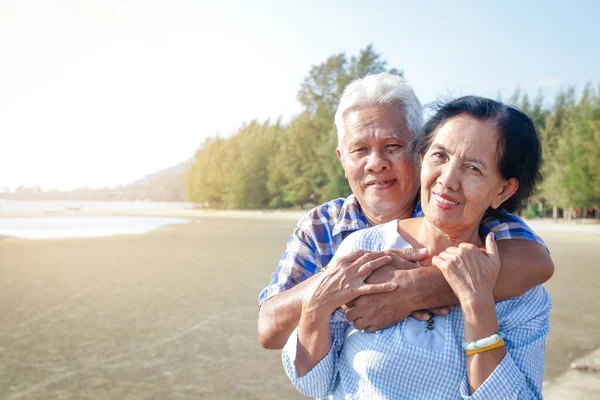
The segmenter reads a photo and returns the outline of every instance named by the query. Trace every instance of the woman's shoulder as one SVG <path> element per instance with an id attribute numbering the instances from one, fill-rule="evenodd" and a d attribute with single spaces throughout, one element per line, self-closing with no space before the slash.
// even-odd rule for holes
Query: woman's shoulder
<path id="1" fill-rule="evenodd" d="M 352 233 L 342 241 L 342 246 L 347 247 L 351 247 L 351 250 L 380 251 L 386 249 L 386 245 L 394 235 L 398 236 L 397 229 L 398 220 L 394 220 L 389 222 L 368 228 L 359 230 Z"/>

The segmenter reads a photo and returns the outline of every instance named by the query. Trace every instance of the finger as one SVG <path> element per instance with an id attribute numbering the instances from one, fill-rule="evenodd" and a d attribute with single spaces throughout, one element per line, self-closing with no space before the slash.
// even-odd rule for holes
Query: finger
<path id="1" fill-rule="evenodd" d="M 351 253 L 338 259 L 338 263 L 341 261 L 346 261 L 350 263 L 351 263 L 368 253 L 362 250 L 356 250 Z"/>
<path id="2" fill-rule="evenodd" d="M 494 239 L 494 234 L 495 233 L 491 232 L 487 235 L 486 240 L 486 251 L 488 256 L 492 261 L 494 265 L 499 265 L 500 263 L 498 248 L 496 243 Z"/>
<path id="3" fill-rule="evenodd" d="M 353 267 L 359 267 L 371 261 L 376 260 L 382 257 L 388 257 L 384 254 L 379 252 L 374 253 L 370 252 L 372 253 L 366 253 L 360 257 L 350 264 Z"/>
<path id="4" fill-rule="evenodd" d="M 356 303 L 356 299 L 354 299 L 346 304 L 341 306 L 342 310 L 345 312 L 353 307 Z"/>
<path id="5" fill-rule="evenodd" d="M 354 307 L 352 307 L 345 311 L 345 316 L 346 320 L 350 322 L 355 322 L 358 318 L 359 320 L 360 316 L 359 311 Z"/>
<path id="6" fill-rule="evenodd" d="M 438 268 L 443 270 L 443 269 L 447 268 L 448 262 L 448 261 L 438 256 L 434 256 L 432 259 L 432 265 L 433 265 Z"/>
<path id="7" fill-rule="evenodd" d="M 428 250 L 425 248 L 416 249 L 414 248 L 405 248 L 401 249 L 396 249 L 388 250 L 387 252 L 396 254 L 397 255 L 408 261 L 420 261 L 425 259 L 428 255 Z"/>
<path id="8" fill-rule="evenodd" d="M 461 251 L 460 250 L 458 247 L 448 247 L 444 252 L 448 253 L 449 254 L 457 254 Z"/>
<path id="9" fill-rule="evenodd" d="M 356 275 L 368 276 L 377 269 L 383 266 L 388 265 L 391 261 L 391 256 L 384 256 L 377 259 L 367 262 L 358 268 Z"/>
<path id="10" fill-rule="evenodd" d="M 460 243 L 458 247 L 461 248 L 468 249 L 472 249 L 476 247 L 476 246 L 470 243 L 468 243 L 462 242 L 464 243 Z"/>
<path id="11" fill-rule="evenodd" d="M 433 314 L 441 316 L 446 316 L 448 315 L 450 310 L 449 309 L 448 307 L 444 306 L 445 307 L 441 307 L 428 310 Z"/>
<path id="12" fill-rule="evenodd" d="M 373 326 L 369 326 L 365 329 L 364 329 L 366 332 L 373 333 L 377 331 L 377 330 L 378 329 Z"/>
<path id="13" fill-rule="evenodd" d="M 427 321 L 430 317 L 428 312 L 424 310 L 419 310 L 412 312 L 410 315 L 414 318 L 420 321 L 424 321 L 423 322 Z"/>
<path id="14" fill-rule="evenodd" d="M 370 294 L 390 292 L 394 290 L 398 287 L 398 284 L 394 282 L 386 282 L 388 283 L 374 284 L 365 284 L 357 288 L 356 291 L 359 295 L 366 295 Z"/>
<path id="15" fill-rule="evenodd" d="M 367 328 L 368 328 L 369 324 L 367 322 L 364 318 L 357 318 L 353 323 L 354 328 L 358 330 L 363 330 Z"/>

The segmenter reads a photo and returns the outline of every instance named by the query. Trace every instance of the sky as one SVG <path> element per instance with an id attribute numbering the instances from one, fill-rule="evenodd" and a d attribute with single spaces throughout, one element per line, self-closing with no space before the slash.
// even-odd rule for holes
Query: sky
<path id="1" fill-rule="evenodd" d="M 600 85 L 600 4 L 596 1 L 501 1 L 495 2 L 325 1 L 113 1 L 32 1 L 0 2 L 0 190 L 26 186 L 40 186 L 44 189 L 70 190 L 79 187 L 110 187 L 126 184 L 144 176 L 190 159 L 208 136 L 229 136 L 246 121 L 282 117 L 285 122 L 302 110 L 295 96 L 310 67 L 341 51 L 351 57 L 371 43 L 390 65 L 403 71 L 423 104 L 442 96 L 451 97 L 468 94 L 508 98 L 517 87 L 533 97 L 541 90 L 549 104 L 559 90 L 573 86 L 580 91 L 587 82 Z"/>

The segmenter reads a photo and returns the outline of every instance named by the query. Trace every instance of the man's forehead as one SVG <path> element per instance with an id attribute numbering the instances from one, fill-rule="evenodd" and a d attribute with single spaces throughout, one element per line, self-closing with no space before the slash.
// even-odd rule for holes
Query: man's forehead
<path id="1" fill-rule="evenodd" d="M 357 107 L 348 111 L 345 115 L 345 126 L 346 140 L 349 141 L 359 140 L 366 135 L 375 135 L 381 138 L 391 138 L 408 140 L 413 138 L 413 134 L 408 128 L 403 113 L 402 108 L 398 105 L 378 105 L 376 106 Z"/>

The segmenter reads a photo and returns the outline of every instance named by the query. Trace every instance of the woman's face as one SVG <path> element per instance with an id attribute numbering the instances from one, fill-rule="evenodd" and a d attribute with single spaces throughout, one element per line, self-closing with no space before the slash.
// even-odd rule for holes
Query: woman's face
<path id="1" fill-rule="evenodd" d="M 478 226 L 488 207 L 497 208 L 518 189 L 518 181 L 514 178 L 507 181 L 502 178 L 497 168 L 498 152 L 497 131 L 490 122 L 479 121 L 467 115 L 457 115 L 439 127 L 430 147 L 422 157 L 421 184 L 421 203 L 427 220 L 444 232 L 451 234 L 459 234 L 463 231 Z"/>

